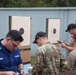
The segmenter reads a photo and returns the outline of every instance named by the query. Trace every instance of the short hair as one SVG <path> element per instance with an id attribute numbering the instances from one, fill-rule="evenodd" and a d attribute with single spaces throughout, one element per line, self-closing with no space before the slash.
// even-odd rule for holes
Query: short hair
<path id="1" fill-rule="evenodd" d="M 18 41 L 22 42 L 23 40 L 23 38 L 21 34 L 18 30 L 12 30 L 8 32 L 6 36 L 7 37 L 11 37 L 14 41 Z"/>

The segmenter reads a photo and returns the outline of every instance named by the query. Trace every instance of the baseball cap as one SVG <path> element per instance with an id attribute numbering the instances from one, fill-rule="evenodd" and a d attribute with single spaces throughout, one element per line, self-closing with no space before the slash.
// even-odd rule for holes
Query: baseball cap
<path id="1" fill-rule="evenodd" d="M 72 29 L 76 28 L 76 24 L 72 23 L 68 25 L 67 30 L 64 30 L 67 32 Z"/>
<path id="2" fill-rule="evenodd" d="M 35 40 L 32 42 L 35 43 L 37 44 L 37 39 L 40 37 L 46 36 L 46 32 L 41 31 L 39 32 L 35 35 Z"/>

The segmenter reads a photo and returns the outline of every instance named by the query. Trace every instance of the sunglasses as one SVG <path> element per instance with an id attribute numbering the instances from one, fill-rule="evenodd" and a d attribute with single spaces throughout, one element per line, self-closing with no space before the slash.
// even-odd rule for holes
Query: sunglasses
<path id="1" fill-rule="evenodd" d="M 13 43 L 14 42 L 10 39 L 11 42 L 14 47 L 17 47 L 17 45 Z"/>

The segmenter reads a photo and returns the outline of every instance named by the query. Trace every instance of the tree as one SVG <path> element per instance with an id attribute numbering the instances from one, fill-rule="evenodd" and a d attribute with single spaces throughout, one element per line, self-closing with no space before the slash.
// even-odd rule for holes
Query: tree
<path id="1" fill-rule="evenodd" d="M 0 7 L 75 7 L 76 5 L 76 0 L 0 0 Z"/>

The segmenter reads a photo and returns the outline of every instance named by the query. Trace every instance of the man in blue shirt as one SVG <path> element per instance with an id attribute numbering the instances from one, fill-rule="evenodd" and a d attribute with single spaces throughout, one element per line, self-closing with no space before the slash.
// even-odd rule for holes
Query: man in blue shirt
<path id="1" fill-rule="evenodd" d="M 15 30 L 10 30 L 12 31 L 8 32 L 5 38 L 0 40 L 0 70 L 1 72 L 6 71 L 11 71 L 12 73 L 12 71 L 16 73 L 19 72 L 21 74 L 26 75 L 24 71 L 23 72 L 23 67 L 22 60 L 20 56 L 20 52 L 18 47 L 23 40 L 23 38 L 20 33 L 19 31 Z M 12 75 L 14 75 L 13 73 Z"/>

